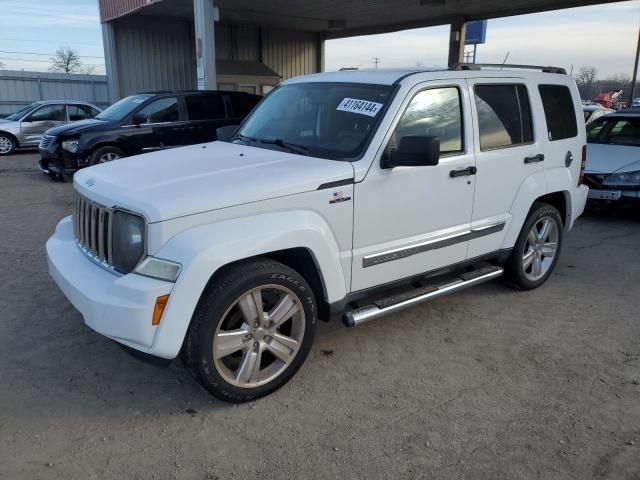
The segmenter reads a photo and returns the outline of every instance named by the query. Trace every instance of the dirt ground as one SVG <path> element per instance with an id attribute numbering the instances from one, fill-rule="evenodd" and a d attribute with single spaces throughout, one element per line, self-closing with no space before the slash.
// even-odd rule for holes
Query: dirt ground
<path id="1" fill-rule="evenodd" d="M 321 324 L 312 354 L 296 377 L 276 394 L 253 403 L 235 406 L 219 402 L 202 390 L 177 361 L 167 368 L 153 367 L 129 356 L 113 342 L 91 331 L 48 276 L 43 246 L 58 220 L 70 212 L 71 184 L 54 183 L 35 169 L 36 154 L 26 153 L 0 159 L 0 479 L 228 479 L 232 478 L 291 479 L 456 479 L 640 479 L 640 214 L 632 213 L 590 213 L 581 218 L 567 239 L 557 271 L 540 290 L 518 293 L 496 281 L 350 330 L 337 323 Z"/>

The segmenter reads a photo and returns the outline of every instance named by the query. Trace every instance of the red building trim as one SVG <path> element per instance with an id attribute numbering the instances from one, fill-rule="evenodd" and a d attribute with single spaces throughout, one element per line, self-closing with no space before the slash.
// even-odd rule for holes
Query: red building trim
<path id="1" fill-rule="evenodd" d="M 109 21 L 128 14 L 147 5 L 161 1 L 162 0 L 99 0 L 99 6 L 101 22 Z"/>

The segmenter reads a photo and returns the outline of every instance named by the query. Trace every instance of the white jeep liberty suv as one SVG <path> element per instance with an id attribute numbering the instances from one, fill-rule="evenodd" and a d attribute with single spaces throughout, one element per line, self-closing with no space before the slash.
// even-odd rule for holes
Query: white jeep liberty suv
<path id="1" fill-rule="evenodd" d="M 79 171 L 74 178 L 73 214 L 60 222 L 46 246 L 51 276 L 92 329 L 132 349 L 169 360 L 178 356 L 212 394 L 230 402 L 248 401 L 275 391 L 294 375 L 310 352 L 317 322 L 340 314 L 348 327 L 506 274 L 511 284 L 526 291 L 545 283 L 557 263 L 564 236 L 584 209 L 588 190 L 582 183 L 586 141 L 580 98 L 573 79 L 559 68 L 516 66 L 508 69 L 463 65 L 441 71 L 354 71 L 316 74 L 285 81 L 268 95 L 239 127 L 219 129 L 219 141 L 127 158 Z"/>

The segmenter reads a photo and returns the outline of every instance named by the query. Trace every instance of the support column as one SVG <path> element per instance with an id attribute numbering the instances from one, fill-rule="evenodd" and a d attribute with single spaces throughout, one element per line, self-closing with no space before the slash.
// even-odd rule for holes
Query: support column
<path id="1" fill-rule="evenodd" d="M 318 35 L 317 44 L 317 51 L 316 68 L 319 73 L 325 71 L 325 49 L 326 35 L 322 33 Z"/>
<path id="2" fill-rule="evenodd" d="M 451 66 L 455 64 L 464 62 L 464 53 L 466 29 L 465 18 L 460 17 L 451 22 L 448 62 L 448 66 Z"/>
<path id="3" fill-rule="evenodd" d="M 112 22 L 102 23 L 102 30 L 104 54 L 106 74 L 107 75 L 108 99 L 110 103 L 112 103 L 120 99 L 119 73 L 118 71 L 115 38 L 114 26 Z"/>
<path id="4" fill-rule="evenodd" d="M 217 19 L 217 9 L 214 7 L 213 0 L 193 0 L 194 10 L 194 25 L 196 48 L 197 74 L 197 90 L 215 90 L 217 86 L 215 56 L 215 22 Z"/>
<path id="5" fill-rule="evenodd" d="M 640 28 L 639 28 L 637 48 L 636 51 L 635 60 L 632 77 L 631 84 L 630 98 L 629 103 L 630 108 L 635 96 L 636 85 L 638 78 L 638 64 L 640 57 Z"/>

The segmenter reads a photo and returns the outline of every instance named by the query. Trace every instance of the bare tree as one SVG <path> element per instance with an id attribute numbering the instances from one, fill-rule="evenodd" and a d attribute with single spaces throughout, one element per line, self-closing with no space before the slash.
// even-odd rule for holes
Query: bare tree
<path id="1" fill-rule="evenodd" d="M 580 85 L 586 86 L 588 87 L 592 85 L 596 79 L 597 75 L 597 69 L 592 66 L 582 66 L 576 76 L 576 82 Z"/>
<path id="2" fill-rule="evenodd" d="M 69 47 L 60 47 L 56 52 L 54 57 L 51 57 L 52 66 L 50 67 L 50 71 L 57 72 L 72 73 L 77 72 L 81 69 L 82 65 L 80 58 L 77 52 Z"/>
<path id="3" fill-rule="evenodd" d="M 630 86 L 631 82 L 631 77 L 625 74 L 617 73 L 618 74 L 613 74 L 606 78 L 604 81 L 613 85 L 618 89 Z"/>

